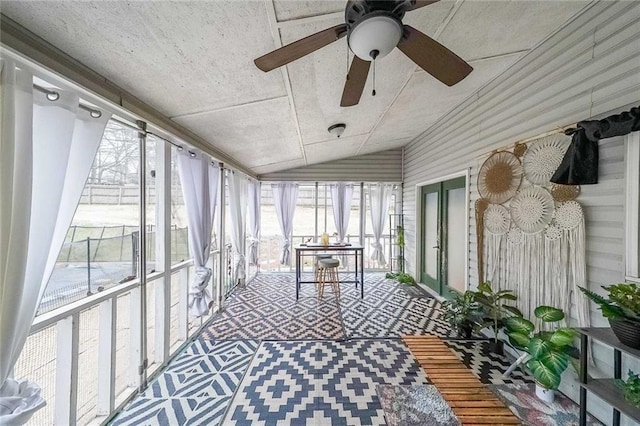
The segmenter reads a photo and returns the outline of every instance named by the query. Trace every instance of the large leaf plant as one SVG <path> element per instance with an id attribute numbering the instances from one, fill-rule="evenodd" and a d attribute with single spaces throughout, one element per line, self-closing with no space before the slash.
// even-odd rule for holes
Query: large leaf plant
<path id="1" fill-rule="evenodd" d="M 634 283 L 621 283 L 608 286 L 602 286 L 608 293 L 608 298 L 597 294 L 587 289 L 580 287 L 583 293 L 591 300 L 598 305 L 601 310 L 604 317 L 615 321 L 628 319 L 629 320 L 640 322 L 640 288 Z"/>
<path id="2" fill-rule="evenodd" d="M 528 353 L 529 357 L 526 364 L 538 384 L 547 389 L 558 389 L 561 381 L 561 375 L 567 368 L 571 358 L 577 358 L 577 350 L 573 344 L 576 333 L 572 328 L 559 327 L 552 331 L 535 331 L 535 325 L 530 321 L 521 317 L 510 317 L 505 320 L 505 326 L 509 341 L 513 346 Z M 546 323 L 556 323 L 564 319 L 565 315 L 562 310 L 548 306 L 539 306 L 533 311 L 536 317 Z"/>
<path id="3" fill-rule="evenodd" d="M 486 282 L 479 285 L 475 294 L 475 301 L 479 303 L 483 311 L 483 325 L 492 329 L 494 336 L 494 340 L 498 342 L 498 333 L 503 328 L 505 319 L 513 316 L 522 317 L 522 313 L 515 307 L 509 305 L 505 302 L 516 301 L 517 297 L 509 290 L 494 291 L 489 283 Z"/>

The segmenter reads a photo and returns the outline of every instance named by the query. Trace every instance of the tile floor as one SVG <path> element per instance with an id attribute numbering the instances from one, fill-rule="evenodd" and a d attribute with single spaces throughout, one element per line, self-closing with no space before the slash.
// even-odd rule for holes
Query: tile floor
<path id="1" fill-rule="evenodd" d="M 192 344 L 138 397 L 127 406 L 110 424 L 117 425 L 370 425 L 386 424 L 376 392 L 378 384 L 402 385 L 425 384 L 430 382 L 399 338 L 403 334 L 435 334 L 448 339 L 448 344 L 460 358 L 483 382 L 497 384 L 530 382 L 530 378 L 518 369 L 508 380 L 500 377 L 510 362 L 488 353 L 485 342 L 456 340 L 443 318 L 438 301 L 418 287 L 410 287 L 388 280 L 381 274 L 366 274 L 365 295 L 363 300 L 353 285 L 343 286 L 339 301 L 330 290 L 319 301 L 312 285 L 303 286 L 299 301 L 295 299 L 294 274 L 261 274 L 251 283 L 228 300 L 224 312 L 215 318 Z"/>

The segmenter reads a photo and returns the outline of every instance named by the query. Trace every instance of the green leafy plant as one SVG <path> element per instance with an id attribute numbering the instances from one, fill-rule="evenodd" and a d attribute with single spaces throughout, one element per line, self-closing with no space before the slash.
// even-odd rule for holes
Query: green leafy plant
<path id="1" fill-rule="evenodd" d="M 522 313 L 515 307 L 506 304 L 506 302 L 517 300 L 517 296 L 514 295 L 512 291 L 508 290 L 494 291 L 488 281 L 479 285 L 475 295 L 475 299 L 479 304 L 483 312 L 482 321 L 482 326 L 491 328 L 494 334 L 494 340 L 497 344 L 499 331 L 503 328 L 504 319 L 513 316 L 522 317 Z"/>
<path id="2" fill-rule="evenodd" d="M 562 373 L 567 369 L 571 358 L 577 358 L 577 350 L 573 345 L 575 332 L 572 328 L 560 327 L 553 331 L 541 331 L 535 332 L 535 325 L 530 321 L 521 317 L 510 317 L 505 320 L 505 326 L 509 341 L 513 346 L 528 353 L 529 357 L 526 364 L 538 384 L 547 389 L 557 389 L 560 385 Z M 536 317 L 546 323 L 555 323 L 564 319 L 565 315 L 563 311 L 554 307 L 546 306 L 539 306 L 533 311 Z"/>
<path id="3" fill-rule="evenodd" d="M 635 406 L 640 408 L 640 375 L 632 373 L 634 372 L 629 369 L 628 375 L 628 379 L 625 381 L 621 379 L 617 379 L 615 382 L 617 386 L 621 389 L 626 400 Z"/>
<path id="4" fill-rule="evenodd" d="M 604 317 L 613 320 L 622 320 L 626 319 L 640 321 L 640 288 L 634 283 L 621 283 L 608 286 L 602 286 L 608 293 L 608 297 L 604 297 L 582 287 L 579 287 L 587 297 L 599 306 Z"/>
<path id="5" fill-rule="evenodd" d="M 404 230 L 403 226 L 399 225 L 398 224 L 396 228 L 397 234 L 396 239 L 396 243 L 399 247 L 403 247 L 405 246 L 404 235 Z"/>
<path id="6" fill-rule="evenodd" d="M 388 272 L 385 277 L 389 279 L 393 279 L 401 283 L 409 285 L 415 285 L 416 281 L 410 274 L 402 272 L 392 273 L 394 272 Z"/>
<path id="7" fill-rule="evenodd" d="M 470 334 L 473 329 L 473 326 L 481 322 L 482 314 L 482 310 L 478 302 L 475 301 L 475 292 L 471 291 L 466 291 L 463 295 L 457 294 L 454 299 L 445 301 L 442 305 L 444 312 L 443 318 L 447 321 L 455 328 L 459 331 L 466 331 Z"/>

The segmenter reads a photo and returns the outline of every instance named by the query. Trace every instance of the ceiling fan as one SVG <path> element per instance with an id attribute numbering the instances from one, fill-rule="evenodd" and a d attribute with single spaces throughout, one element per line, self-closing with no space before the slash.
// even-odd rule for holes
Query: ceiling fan
<path id="1" fill-rule="evenodd" d="M 470 65 L 451 51 L 430 37 L 410 26 L 401 24 L 405 13 L 437 2 L 438 0 L 348 0 L 345 11 L 345 23 L 324 30 L 294 42 L 255 59 L 256 66 L 263 71 L 267 72 L 296 60 L 346 36 L 349 48 L 355 55 L 349 69 L 340 105 L 346 107 L 358 104 L 364 88 L 372 61 L 384 57 L 396 47 L 424 70 L 448 86 L 452 86 L 464 79 L 473 69 Z"/>

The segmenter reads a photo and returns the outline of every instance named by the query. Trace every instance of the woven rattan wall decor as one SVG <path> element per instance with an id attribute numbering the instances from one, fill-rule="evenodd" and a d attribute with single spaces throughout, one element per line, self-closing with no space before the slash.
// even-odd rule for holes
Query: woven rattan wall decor
<path id="1" fill-rule="evenodd" d="M 480 197 L 476 203 L 476 226 L 478 249 L 478 276 L 480 281 L 490 281 L 494 288 L 514 291 L 518 298 L 518 306 L 528 318 L 534 318 L 533 310 L 540 305 L 552 305 L 569 312 L 572 303 L 576 303 L 578 326 L 585 327 L 590 325 L 588 303 L 576 286 L 586 285 L 586 254 L 584 230 L 584 215 L 578 199 L 581 189 L 576 186 L 551 184 L 550 179 L 560 163 L 570 143 L 569 137 L 559 133 L 523 143 L 516 143 L 512 150 L 503 150 L 491 153 L 483 163 L 478 173 L 478 192 Z"/>

